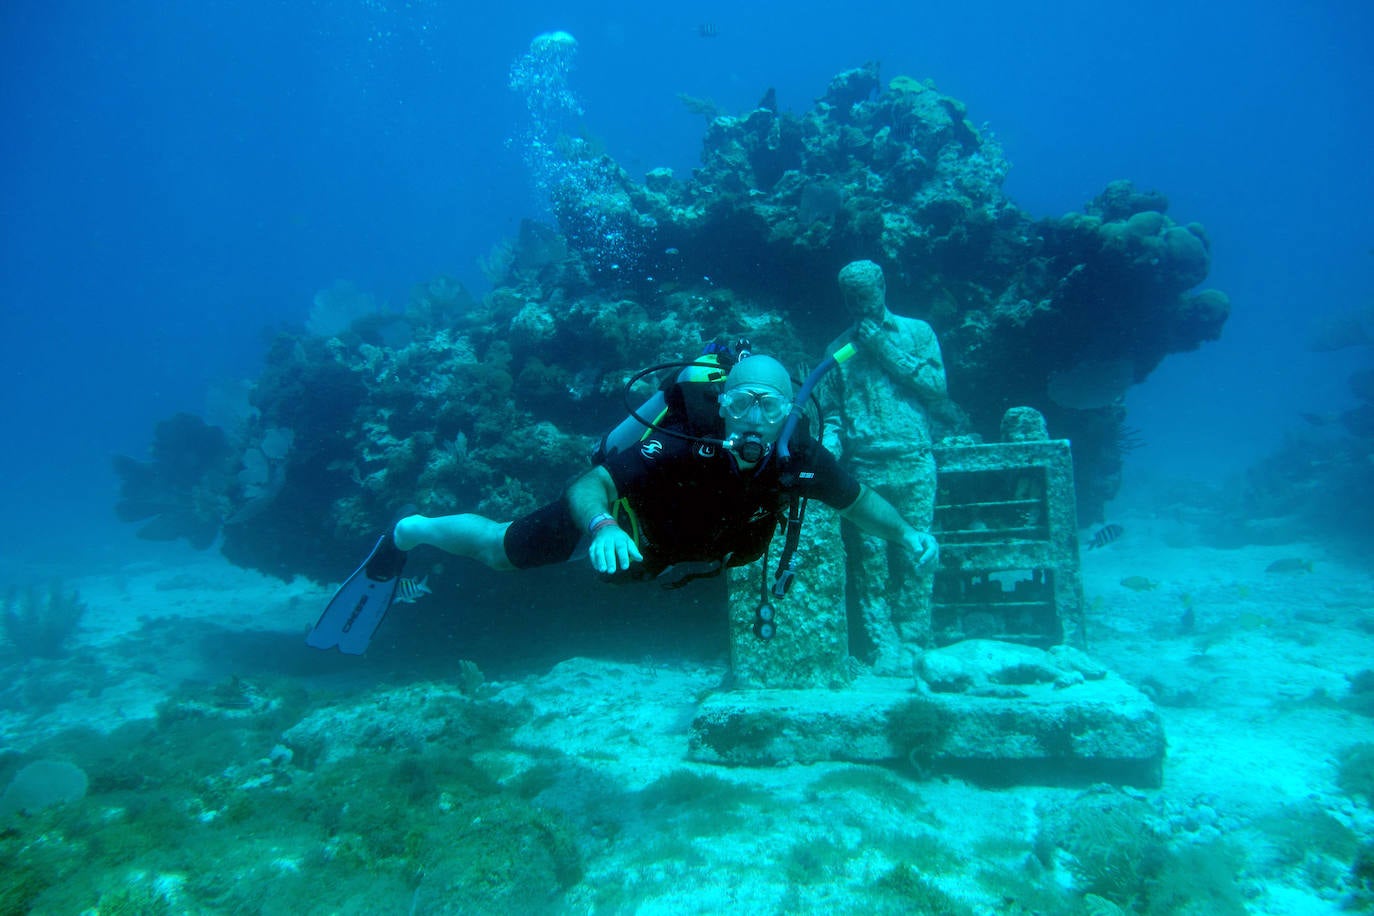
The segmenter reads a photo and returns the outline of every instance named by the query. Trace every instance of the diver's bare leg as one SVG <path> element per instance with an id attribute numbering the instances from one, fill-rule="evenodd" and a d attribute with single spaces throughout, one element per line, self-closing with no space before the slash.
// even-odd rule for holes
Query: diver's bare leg
<path id="1" fill-rule="evenodd" d="M 504 536 L 510 522 L 499 522 L 474 514 L 460 514 L 433 518 L 416 515 L 406 516 L 395 525 L 393 537 L 398 548 L 407 551 L 421 545 L 430 545 L 455 555 L 471 558 L 497 570 L 514 570 L 504 550 Z"/>

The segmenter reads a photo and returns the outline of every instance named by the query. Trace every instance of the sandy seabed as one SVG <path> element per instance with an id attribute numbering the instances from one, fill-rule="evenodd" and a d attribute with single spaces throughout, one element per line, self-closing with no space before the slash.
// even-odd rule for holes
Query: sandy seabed
<path id="1" fill-rule="evenodd" d="M 570 657 L 528 675 L 477 684 L 470 668 L 429 666 L 409 677 L 383 660 L 312 653 L 301 641 L 330 592 L 308 583 L 280 583 L 230 566 L 211 554 L 69 579 L 89 608 L 66 654 L 55 660 L 24 659 L 5 646 L 6 686 L 0 693 L 1 782 L 38 757 L 71 758 L 92 771 L 86 798 L 10 820 L 4 831 L 3 890 L 13 895 L 22 874 L 39 882 L 19 896 L 33 912 L 60 912 L 76 898 L 94 913 L 137 898 L 146 912 L 217 912 L 256 898 L 263 911 L 373 912 L 778 913 L 837 912 L 1135 912 L 1315 914 L 1370 907 L 1374 894 L 1351 871 L 1374 831 L 1370 799 L 1351 788 L 1350 747 L 1370 742 L 1374 659 L 1374 576 L 1312 543 L 1222 550 L 1187 543 L 1164 521 L 1123 517 L 1126 537 L 1082 557 L 1091 655 L 1156 699 L 1169 743 L 1162 787 L 983 787 L 907 769 L 833 763 L 771 769 L 719 768 L 687 760 L 687 734 L 695 704 L 726 675 L 723 660 L 633 657 Z M 321 767 L 383 754 L 455 755 L 522 803 L 524 829 L 545 835 L 524 865 L 493 866 L 522 852 L 486 853 L 481 889 L 470 865 L 445 864 L 483 825 L 444 784 L 413 792 L 397 819 L 431 824 L 456 810 L 465 819 L 450 850 L 408 847 L 379 867 L 380 879 L 310 899 L 308 878 L 339 860 L 344 826 L 292 811 L 289 800 Z M 173 807 L 210 831 L 226 829 L 239 795 L 253 804 L 243 819 L 261 842 L 221 846 L 192 869 L 157 844 L 123 857 L 101 850 L 99 816 L 138 828 L 132 800 L 158 786 L 112 779 L 60 737 L 78 729 L 98 736 L 141 723 L 187 719 L 232 730 L 276 702 L 284 680 L 305 688 L 290 719 L 254 732 L 217 772 L 202 774 Z M 1089 838 L 1072 812 L 1119 811 L 1126 821 L 1103 821 L 1118 833 Z M 281 889 L 241 900 L 224 886 L 243 881 Z M 474 708 L 509 710 L 482 738 Z M 313 784 L 312 805 L 328 807 L 341 782 Z M 385 626 L 405 626 L 408 614 L 437 613 L 421 603 L 394 613 Z M 1274 560 L 1310 560 L 1311 570 L 1267 572 Z M 40 886 L 44 875 L 64 874 L 67 895 Z M 540 814 L 554 816 L 567 832 L 555 841 Z M 82 808 L 83 841 L 63 821 Z M 553 862 L 533 877 L 520 869 L 536 859 Z M 528 896 L 545 871 L 554 889 Z"/>

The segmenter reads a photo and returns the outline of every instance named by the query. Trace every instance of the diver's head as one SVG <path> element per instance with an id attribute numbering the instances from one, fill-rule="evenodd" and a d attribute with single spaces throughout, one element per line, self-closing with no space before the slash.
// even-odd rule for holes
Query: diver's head
<path id="1" fill-rule="evenodd" d="M 846 308 L 852 318 L 861 319 L 867 318 L 881 322 L 886 314 L 886 284 L 881 266 L 870 260 L 849 262 L 840 272 L 838 278 Z"/>
<path id="2" fill-rule="evenodd" d="M 791 379 L 785 367 L 770 356 L 754 355 L 737 363 L 728 376 L 720 399 L 720 414 L 725 423 L 726 441 L 734 444 L 733 449 L 739 458 L 749 464 L 756 463 L 764 457 L 778 436 L 791 409 L 793 396 Z"/>

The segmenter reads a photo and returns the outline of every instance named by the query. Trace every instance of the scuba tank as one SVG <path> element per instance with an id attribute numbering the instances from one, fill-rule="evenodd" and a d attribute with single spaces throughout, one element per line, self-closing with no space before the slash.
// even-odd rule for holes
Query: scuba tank
<path id="1" fill-rule="evenodd" d="M 592 453 L 592 462 L 599 465 L 612 455 L 632 448 L 656 430 L 695 439 L 718 436 L 719 416 L 718 398 L 729 372 L 738 361 L 749 356 L 751 345 L 747 339 L 741 338 L 733 346 L 714 341 L 705 347 L 702 355 L 693 361 L 661 364 L 644 369 L 632 376 L 625 386 L 624 393 L 628 415 L 602 438 Z M 681 370 L 663 383 L 655 393 L 637 407 L 630 404 L 631 389 L 641 378 L 675 367 Z"/>

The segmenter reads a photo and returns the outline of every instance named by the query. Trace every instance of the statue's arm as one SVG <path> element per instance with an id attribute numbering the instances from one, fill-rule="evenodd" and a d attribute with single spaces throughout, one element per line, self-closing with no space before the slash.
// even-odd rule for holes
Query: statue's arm
<path id="1" fill-rule="evenodd" d="M 876 335 L 870 340 L 871 350 L 885 370 L 900 384 L 916 393 L 923 401 L 943 401 L 947 396 L 946 373 L 938 341 L 932 329 L 926 324 L 915 319 L 900 319 L 895 327 L 884 326 L 882 334 Z"/>

